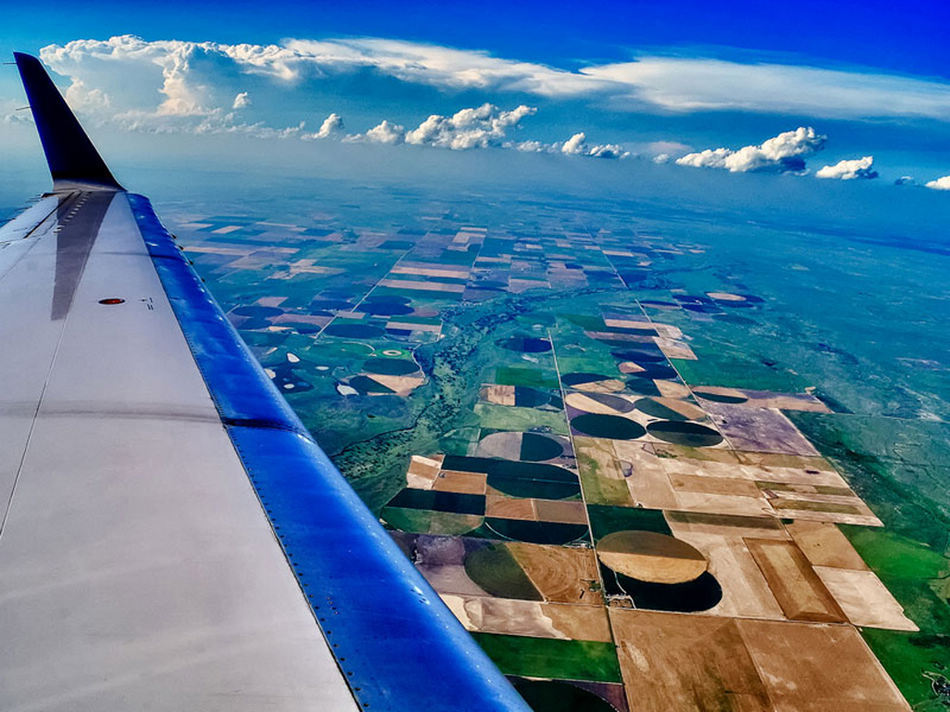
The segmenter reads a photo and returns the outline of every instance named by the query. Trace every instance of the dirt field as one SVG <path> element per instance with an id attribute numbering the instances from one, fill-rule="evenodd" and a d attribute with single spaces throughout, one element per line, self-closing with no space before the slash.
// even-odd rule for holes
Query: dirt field
<path id="1" fill-rule="evenodd" d="M 515 387 L 508 385 L 485 385 L 481 390 L 481 398 L 488 402 L 506 406 L 515 406 Z"/>
<path id="2" fill-rule="evenodd" d="M 903 609 L 874 572 L 863 570 L 852 570 L 824 567 L 815 567 L 815 571 L 853 624 L 860 626 L 876 627 L 896 630 L 915 631 L 919 628 L 905 615 Z"/>
<path id="3" fill-rule="evenodd" d="M 765 577 L 773 594 L 787 617 L 794 620 L 833 622 L 844 622 L 846 617 L 800 550 L 791 542 L 772 540 L 745 539 L 746 545 Z"/>
<path id="4" fill-rule="evenodd" d="M 910 710 L 861 638 L 852 626 L 722 618 L 700 615 L 667 614 L 613 608 L 609 611 L 630 708 L 647 712 L 713 711 L 748 712 L 894 712 Z"/>
<path id="5" fill-rule="evenodd" d="M 442 598 L 468 630 L 477 632 L 572 640 L 589 640 L 609 643 L 612 639 L 606 611 L 603 607 L 582 606 L 559 603 L 548 603 L 477 596 L 466 596 L 443 594 Z"/>
<path id="6" fill-rule="evenodd" d="M 777 712 L 894 712 L 910 709 L 856 630 L 850 626 L 739 620 L 738 625 Z"/>
<path id="7" fill-rule="evenodd" d="M 765 712 L 772 709 L 765 686 L 759 676 L 734 619 L 704 616 L 659 613 L 611 608 L 610 618 L 618 648 L 618 656 L 630 708 L 643 712 Z"/>
<path id="8" fill-rule="evenodd" d="M 487 477 L 484 473 L 472 473 L 447 470 L 442 470 L 431 486 L 432 490 L 472 494 L 485 494 Z"/>
<path id="9" fill-rule="evenodd" d="M 507 543 L 509 550 L 537 589 L 548 602 L 581 603 L 593 606 L 603 605 L 601 593 L 591 590 L 591 584 L 599 580 L 595 555 L 591 549 L 559 547 L 516 542 Z"/>
<path id="10" fill-rule="evenodd" d="M 823 566 L 857 570 L 867 570 L 866 564 L 837 526 L 831 523 L 797 520 L 785 526 L 791 536 L 813 566 Z"/>

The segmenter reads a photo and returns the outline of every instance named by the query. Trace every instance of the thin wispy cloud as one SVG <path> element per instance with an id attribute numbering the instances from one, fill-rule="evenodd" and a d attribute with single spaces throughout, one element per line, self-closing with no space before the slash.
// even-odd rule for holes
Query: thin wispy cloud
<path id="1" fill-rule="evenodd" d="M 842 118 L 919 117 L 950 121 L 950 84 L 933 80 L 860 71 L 846 71 L 794 65 L 731 62 L 718 59 L 650 56 L 638 56 L 634 61 L 589 66 L 575 71 L 493 56 L 487 53 L 391 39 L 293 39 L 274 45 L 147 41 L 129 35 L 102 40 L 75 40 L 63 46 L 52 45 L 42 50 L 43 61 L 78 84 L 110 94 L 104 83 L 106 69 L 135 66 L 153 78 L 142 87 L 152 88 L 157 80 L 164 99 L 162 112 L 171 115 L 207 112 L 209 87 L 188 80 L 197 65 L 213 65 L 222 71 L 263 76 L 284 83 L 304 83 L 367 70 L 403 81 L 448 90 L 481 90 L 499 93 L 514 92 L 552 99 L 584 99 L 603 104 L 617 111 L 656 111 L 679 112 L 735 110 Z"/>

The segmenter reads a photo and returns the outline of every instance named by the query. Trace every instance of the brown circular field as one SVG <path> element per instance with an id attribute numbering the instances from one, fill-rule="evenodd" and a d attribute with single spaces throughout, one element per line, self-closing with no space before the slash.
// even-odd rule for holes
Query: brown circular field
<path id="1" fill-rule="evenodd" d="M 582 372 L 564 374 L 561 379 L 563 385 L 576 390 L 592 393 L 609 393 L 618 392 L 624 390 L 625 386 L 624 382 L 606 375 Z"/>
<path id="2" fill-rule="evenodd" d="M 682 583 L 694 580 L 706 572 L 708 563 L 702 553 L 686 542 L 664 534 L 641 530 L 630 530 L 611 533 L 597 544 L 598 557 L 603 564 L 617 573 L 642 581 L 667 584 Z"/>
<path id="3" fill-rule="evenodd" d="M 645 397 L 636 401 L 636 408 L 642 412 L 653 417 L 676 421 L 699 420 L 705 418 L 705 412 L 694 404 L 674 398 L 654 397 Z"/>
<path id="4" fill-rule="evenodd" d="M 480 456 L 497 457 L 510 460 L 541 461 L 552 459 L 563 455 L 563 447 L 557 439 L 542 434 L 532 433 L 506 432 L 497 432 L 485 436 L 479 443 L 478 449 Z"/>
<path id="5" fill-rule="evenodd" d="M 633 403 L 621 397 L 607 394 L 593 393 L 569 393 L 564 400 L 570 406 L 584 412 L 603 414 L 615 414 L 628 412 L 634 409 Z"/>

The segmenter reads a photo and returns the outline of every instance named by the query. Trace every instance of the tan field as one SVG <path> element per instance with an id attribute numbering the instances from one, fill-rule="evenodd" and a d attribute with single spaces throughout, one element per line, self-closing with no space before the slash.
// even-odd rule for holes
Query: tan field
<path id="1" fill-rule="evenodd" d="M 796 520 L 785 527 L 812 565 L 858 570 L 867 570 L 866 564 L 837 526 L 831 523 Z"/>
<path id="2" fill-rule="evenodd" d="M 433 483 L 431 489 L 441 491 L 474 494 L 485 494 L 487 477 L 484 473 L 477 473 L 442 470 Z"/>
<path id="3" fill-rule="evenodd" d="M 772 709 L 768 694 L 734 619 L 628 610 L 611 608 L 610 619 L 618 649 L 618 655 L 630 709 L 640 712 L 765 712 Z"/>
<path id="4" fill-rule="evenodd" d="M 840 608 L 795 543 L 785 541 L 746 539 L 746 545 L 761 570 L 784 613 L 789 619 L 829 622 L 844 622 L 846 618 Z"/>
<path id="5" fill-rule="evenodd" d="M 602 605 L 603 601 L 601 594 L 591 590 L 591 584 L 598 581 L 599 577 L 594 551 L 584 548 L 571 548 L 516 542 L 511 542 L 506 545 L 510 551 L 536 588 L 547 601 L 570 603 L 580 603 L 596 606 Z"/>
<path id="6" fill-rule="evenodd" d="M 769 711 L 780 712 L 892 712 L 910 710 L 856 630 L 852 626 L 725 618 L 700 615 L 659 613 L 611 608 L 610 616 L 630 708 L 639 712 L 707 712 L 711 710 L 737 712 Z"/>
<path id="7" fill-rule="evenodd" d="M 470 631 L 546 638 L 588 640 L 607 642 L 612 640 L 606 609 L 597 607 L 494 598 L 485 596 L 469 596 L 443 593 L 442 598 L 464 626 Z"/>

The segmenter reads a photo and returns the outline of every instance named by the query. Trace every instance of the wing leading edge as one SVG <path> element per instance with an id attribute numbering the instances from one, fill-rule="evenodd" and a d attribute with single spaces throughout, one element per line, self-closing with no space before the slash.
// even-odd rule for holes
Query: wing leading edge
<path id="1" fill-rule="evenodd" d="M 0 502 L 6 502 L 0 535 L 0 705 L 5 709 L 230 709 L 528 710 L 525 704 L 403 554 L 314 441 L 262 370 L 142 196 L 127 194 L 115 180 L 35 57 L 16 55 L 54 180 L 54 193 L 0 230 L 0 306 L 8 316 L 0 322 Z"/>

